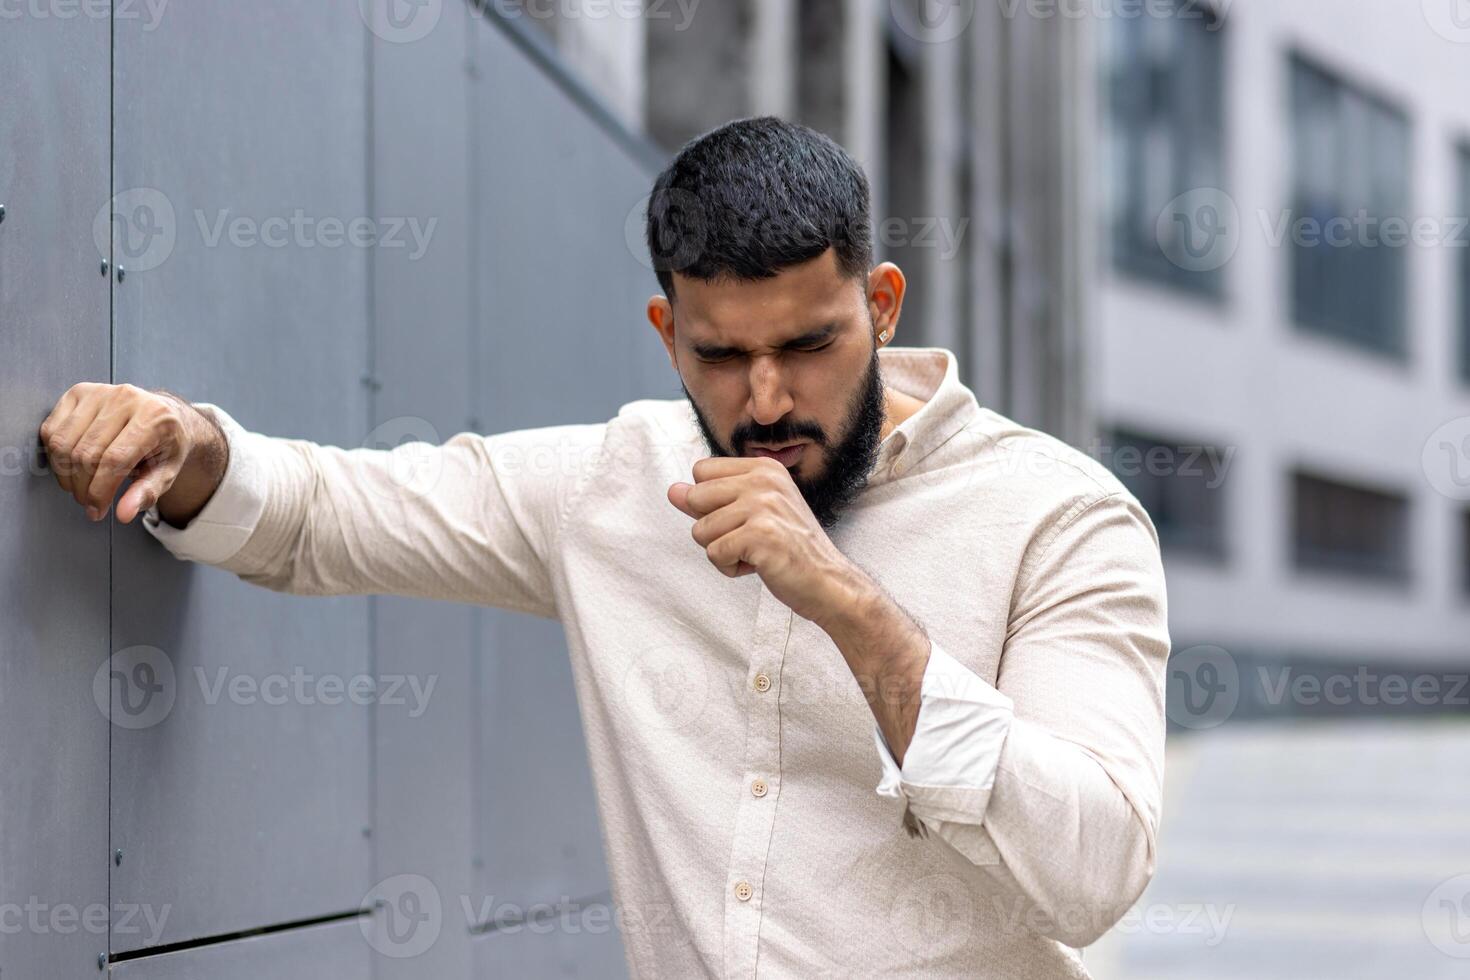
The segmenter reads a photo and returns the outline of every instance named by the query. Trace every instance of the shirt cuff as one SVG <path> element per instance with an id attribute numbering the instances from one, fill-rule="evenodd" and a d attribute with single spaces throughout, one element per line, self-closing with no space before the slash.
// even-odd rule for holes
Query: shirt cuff
<path id="1" fill-rule="evenodd" d="M 220 564 L 238 552 L 252 534 L 264 510 L 267 488 L 262 459 L 252 443 L 259 436 L 244 429 L 224 410 L 210 403 L 192 403 L 193 407 L 209 415 L 220 425 L 228 444 L 228 462 L 221 482 L 203 509 L 182 529 L 161 520 L 156 503 L 145 511 L 142 519 L 144 527 L 178 558 L 209 564 Z"/>
<path id="2" fill-rule="evenodd" d="M 906 800 L 907 810 L 933 827 L 943 820 L 978 825 L 983 821 L 1001 752 L 1014 715 L 1012 700 L 932 642 L 930 656 L 922 679 L 920 707 L 915 729 L 901 769 L 894 760 L 880 729 L 874 725 L 874 738 L 884 772 L 876 790 L 880 796 Z"/>

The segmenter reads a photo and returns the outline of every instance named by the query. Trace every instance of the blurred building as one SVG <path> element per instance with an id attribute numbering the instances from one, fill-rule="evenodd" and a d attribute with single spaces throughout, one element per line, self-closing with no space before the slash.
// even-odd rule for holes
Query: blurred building
<path id="1" fill-rule="evenodd" d="M 959 355 L 967 381 L 987 405 L 1088 448 L 1119 472 L 1152 512 L 1166 549 L 1176 651 L 1207 644 L 1224 648 L 1243 676 L 1287 663 L 1313 670 L 1439 668 L 1463 659 L 1470 628 L 1470 509 L 1442 484 L 1457 477 L 1470 498 L 1470 430 L 1445 445 L 1447 474 L 1427 474 L 1426 440 L 1446 423 L 1470 417 L 1470 229 L 1470 22 L 1454 20 L 1453 2 L 1398 5 L 1305 0 L 1282 4 L 1245 0 L 1090 0 L 722 0 L 718 3 L 642 2 L 643 7 L 563 1 L 523 0 L 524 16 L 625 120 L 669 150 L 731 117 L 768 112 L 809 123 L 843 142 L 873 178 L 878 252 L 903 267 L 911 285 L 898 343 L 946 345 Z M 1255 710 L 1294 710 L 1264 687 L 1241 680 L 1241 697 Z"/>
<path id="2" fill-rule="evenodd" d="M 1467 367 L 1470 185 L 1470 20 L 1457 26 L 1451 3 L 1388 4 L 1298 0 L 1288 4 L 1243 1 L 1231 4 L 1176 3 L 1174 16 L 1097 20 L 1102 115 L 1089 169 L 1102 185 L 1104 244 L 1089 354 L 1090 388 L 1102 436 L 1099 446 L 1151 510 L 1165 543 L 1176 648 L 1213 643 L 1230 651 L 1242 671 L 1269 663 L 1433 672 L 1465 657 L 1470 627 L 1470 511 L 1445 479 L 1470 489 L 1470 445 L 1448 438 L 1470 414 L 1470 371 Z M 1241 693 L 1269 710 L 1270 692 L 1243 680 Z M 1356 710 L 1390 708 L 1355 696 Z M 1449 422 L 1442 446 L 1425 444 Z"/>

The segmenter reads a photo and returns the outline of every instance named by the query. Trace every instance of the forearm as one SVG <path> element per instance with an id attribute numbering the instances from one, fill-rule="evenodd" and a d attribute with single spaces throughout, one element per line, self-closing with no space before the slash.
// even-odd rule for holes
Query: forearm
<path id="1" fill-rule="evenodd" d="M 917 725 L 923 678 L 932 647 L 922 627 L 872 578 L 853 565 L 838 578 L 832 616 L 819 623 L 832 639 L 854 675 L 897 764 L 901 764 Z"/>

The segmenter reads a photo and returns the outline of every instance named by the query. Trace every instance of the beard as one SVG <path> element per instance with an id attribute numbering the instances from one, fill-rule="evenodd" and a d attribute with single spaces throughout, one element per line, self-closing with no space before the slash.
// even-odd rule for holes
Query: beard
<path id="1" fill-rule="evenodd" d="M 714 434 L 705 416 L 681 381 L 681 387 L 693 410 L 710 454 L 723 457 L 744 456 L 743 450 L 751 441 L 777 445 L 803 440 L 812 442 L 802 460 L 809 463 L 813 450 L 821 452 L 823 465 L 817 478 L 807 479 L 790 470 L 794 482 L 821 527 L 829 530 L 837 524 L 843 511 L 863 490 L 877 460 L 885 414 L 884 390 L 879 363 L 878 348 L 875 344 L 864 378 L 851 399 L 843 426 L 844 435 L 834 444 L 821 429 L 813 424 L 794 423 L 783 420 L 771 426 L 743 425 L 732 434 L 733 449 L 724 445 Z"/>

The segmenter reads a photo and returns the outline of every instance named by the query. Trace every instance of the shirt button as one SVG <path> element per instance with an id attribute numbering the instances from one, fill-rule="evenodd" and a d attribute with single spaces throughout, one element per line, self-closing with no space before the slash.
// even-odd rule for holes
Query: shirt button
<path id="1" fill-rule="evenodd" d="M 758 798 L 765 796 L 768 790 L 768 784 L 763 779 L 757 778 L 751 783 L 751 790 L 754 796 Z"/>
<path id="2" fill-rule="evenodd" d="M 753 888 L 749 882 L 742 880 L 735 885 L 735 894 L 738 899 L 743 902 L 750 900 L 753 894 Z"/>
<path id="3" fill-rule="evenodd" d="M 769 690 L 771 683 L 770 677 L 763 673 L 759 673 L 754 679 L 754 686 L 757 691 L 763 693 Z"/>

